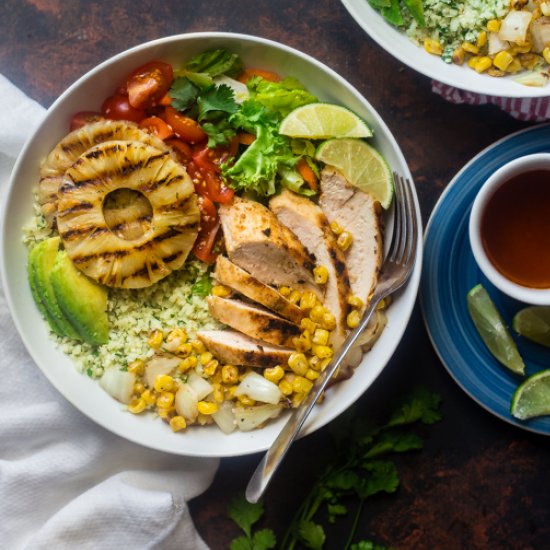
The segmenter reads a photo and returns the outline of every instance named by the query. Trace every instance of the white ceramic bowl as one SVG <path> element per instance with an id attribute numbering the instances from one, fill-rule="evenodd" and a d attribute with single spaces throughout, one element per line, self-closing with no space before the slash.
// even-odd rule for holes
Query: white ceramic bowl
<path id="1" fill-rule="evenodd" d="M 367 0 L 340 0 L 350 14 L 366 33 L 384 49 L 404 64 L 426 76 L 448 85 L 471 92 L 493 96 L 512 97 L 538 97 L 550 95 L 550 84 L 544 87 L 531 87 L 520 84 L 509 77 L 497 78 L 484 74 L 479 74 L 465 65 L 447 64 L 438 57 L 427 53 L 423 48 L 417 45 L 404 34 L 385 21 L 381 15 L 370 6 Z"/>
<path id="2" fill-rule="evenodd" d="M 99 110 L 102 101 L 132 69 L 150 60 L 159 59 L 178 65 L 195 54 L 210 48 L 226 48 L 241 55 L 246 65 L 258 67 L 297 77 L 320 99 L 345 105 L 363 116 L 373 126 L 375 137 L 372 142 L 386 158 L 393 170 L 411 178 L 409 170 L 395 139 L 374 109 L 358 92 L 333 71 L 313 58 L 278 43 L 251 36 L 226 33 L 197 33 L 168 37 L 143 44 L 117 55 L 96 67 L 78 80 L 51 106 L 43 122 L 25 146 L 17 161 L 2 209 L 0 264 L 3 285 L 15 324 L 25 345 L 38 366 L 62 395 L 81 411 L 103 427 L 123 437 L 146 446 L 173 453 L 192 456 L 236 456 L 267 449 L 285 422 L 285 415 L 261 430 L 225 435 L 214 426 L 193 428 L 183 433 L 174 433 L 161 421 L 150 415 L 135 416 L 124 411 L 123 407 L 102 390 L 97 382 L 78 372 L 71 360 L 54 346 L 33 300 L 27 280 L 27 251 L 22 243 L 22 227 L 32 216 L 33 189 L 37 185 L 40 161 L 66 133 L 71 115 L 80 110 Z M 419 247 L 415 270 L 409 284 L 398 296 L 388 312 L 389 322 L 380 339 L 349 382 L 343 382 L 330 389 L 323 404 L 317 407 L 304 427 L 303 433 L 309 433 L 329 422 L 350 406 L 374 381 L 386 365 L 400 341 L 411 315 L 418 289 L 421 266 L 421 247 Z"/>
<path id="3" fill-rule="evenodd" d="M 482 241 L 481 224 L 484 211 L 491 198 L 501 185 L 520 174 L 538 170 L 544 170 L 550 172 L 550 153 L 538 153 L 517 158 L 503 165 L 489 177 L 478 192 L 471 209 L 469 220 L 469 235 L 470 243 L 475 260 L 482 272 L 494 286 L 507 295 L 522 302 L 534 305 L 550 305 L 550 289 L 540 289 L 523 286 L 505 277 L 492 263 L 487 255 Z"/>

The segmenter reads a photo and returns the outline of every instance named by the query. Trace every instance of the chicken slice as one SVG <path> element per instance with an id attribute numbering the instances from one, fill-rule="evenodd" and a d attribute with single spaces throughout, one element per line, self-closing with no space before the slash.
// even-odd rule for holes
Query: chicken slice
<path id="1" fill-rule="evenodd" d="M 337 322 L 334 338 L 341 343 L 345 334 L 347 329 L 346 318 L 351 309 L 347 302 L 348 297 L 351 292 L 349 279 L 344 252 L 336 245 L 336 240 L 326 217 L 321 208 L 310 200 L 284 188 L 279 195 L 271 199 L 269 205 L 279 220 L 291 230 L 306 248 L 316 259 L 318 265 L 326 267 L 329 274 L 325 290 L 324 304 L 335 316 Z"/>
<path id="2" fill-rule="evenodd" d="M 315 262 L 294 234 L 277 220 L 276 216 L 267 208 L 258 202 L 235 197 L 231 204 L 220 204 L 219 213 L 224 235 L 225 245 L 229 258 L 236 264 L 247 271 L 258 280 L 268 285 L 287 285 L 302 291 L 310 290 L 322 297 L 320 290 L 314 282 L 312 272 Z"/>
<path id="3" fill-rule="evenodd" d="M 340 173 L 333 168 L 325 167 L 321 174 L 321 192 L 319 204 L 330 222 L 336 221 L 339 225 L 352 234 L 353 242 L 346 254 L 346 261 L 352 292 L 367 304 L 377 282 L 383 255 L 381 209 L 380 204 L 368 194 L 350 185 Z"/>
<path id="4" fill-rule="evenodd" d="M 212 295 L 208 297 L 208 304 L 211 315 L 222 323 L 251 337 L 273 344 L 281 346 L 292 346 L 292 339 L 301 335 L 299 326 L 268 311 L 238 300 L 223 298 Z"/>
<path id="5" fill-rule="evenodd" d="M 216 263 L 214 276 L 220 284 L 227 286 L 249 299 L 262 305 L 294 323 L 299 324 L 304 315 L 303 311 L 283 296 L 275 289 L 261 282 L 244 270 L 223 256 L 219 256 Z"/>
<path id="6" fill-rule="evenodd" d="M 286 365 L 290 356 L 294 350 L 277 346 L 273 346 L 251 338 L 243 334 L 236 331 L 226 330 L 205 330 L 197 333 L 197 337 L 201 340 L 210 352 L 219 360 L 227 364 L 267 368 L 279 365 Z"/>

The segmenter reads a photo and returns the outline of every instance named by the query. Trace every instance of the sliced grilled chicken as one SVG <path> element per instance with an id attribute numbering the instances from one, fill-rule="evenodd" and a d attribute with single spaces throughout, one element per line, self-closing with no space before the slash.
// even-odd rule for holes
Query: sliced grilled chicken
<path id="1" fill-rule="evenodd" d="M 138 127 L 138 125 L 127 121 L 117 121 L 105 119 L 87 124 L 64 137 L 45 158 L 40 169 L 40 177 L 38 189 L 38 198 L 41 209 L 49 225 L 54 226 L 57 211 L 58 191 L 65 173 L 70 166 L 86 151 L 94 145 L 107 141 L 115 140 L 140 141 L 164 151 L 169 150 L 167 146 L 159 139 Z"/>
<path id="2" fill-rule="evenodd" d="M 344 252 L 336 245 L 336 240 L 326 217 L 321 208 L 308 199 L 285 189 L 281 193 L 270 200 L 269 206 L 276 215 L 278 219 L 292 231 L 311 254 L 316 257 L 317 265 L 325 266 L 329 274 L 326 286 L 324 302 L 326 307 L 335 315 L 337 324 L 334 337 L 340 343 L 347 330 L 346 318 L 350 310 L 347 300 L 351 292 L 349 279 Z"/>
<path id="3" fill-rule="evenodd" d="M 233 262 L 250 273 L 255 278 L 268 285 L 287 285 L 300 290 L 310 290 L 321 296 L 321 292 L 314 282 L 312 272 L 315 262 L 294 234 L 277 220 L 276 216 L 267 208 L 258 202 L 235 197 L 231 204 L 220 206 L 219 212 L 224 235 L 226 249 L 229 257 Z"/>
<path id="4" fill-rule="evenodd" d="M 346 261 L 352 292 L 367 304 L 377 282 L 383 254 L 382 243 L 382 230 L 381 207 L 369 194 L 365 193 L 350 185 L 339 172 L 331 168 L 325 167 L 321 175 L 321 185 L 320 206 L 330 222 L 335 221 L 353 235 L 353 243 L 346 253 Z"/>
<path id="5" fill-rule="evenodd" d="M 251 338 L 239 332 L 228 330 L 205 330 L 197 333 L 197 337 L 201 340 L 210 352 L 219 360 L 227 364 L 242 365 L 265 368 L 272 367 L 279 365 L 286 365 L 290 356 L 294 350 L 277 346 L 273 346 Z"/>
<path id="6" fill-rule="evenodd" d="M 168 152 L 134 141 L 112 141 L 99 144 L 91 148 L 69 168 L 59 190 L 58 229 L 65 248 L 74 264 L 88 276 L 107 286 L 125 288 L 137 288 L 149 286 L 182 266 L 196 239 L 200 216 L 193 184 L 184 167 L 172 160 Z M 131 201 L 117 210 L 110 221 L 116 220 L 116 225 L 110 227 L 104 211 L 110 194 L 118 192 L 122 189 L 137 193 L 143 200 Z M 148 219 L 147 207 L 151 213 Z M 126 222 L 130 227 L 125 230 Z"/>
<path id="7" fill-rule="evenodd" d="M 299 324 L 304 315 L 303 311 L 283 296 L 275 289 L 261 282 L 244 270 L 222 255 L 217 258 L 214 276 L 220 284 L 227 286 L 249 299 L 262 305 L 275 312 L 294 323 Z"/>
<path id="8" fill-rule="evenodd" d="M 299 326 L 266 310 L 238 300 L 222 298 L 215 296 L 208 296 L 208 302 L 209 310 L 212 316 L 222 323 L 253 338 L 277 345 L 292 347 L 292 339 L 301 335 Z"/>

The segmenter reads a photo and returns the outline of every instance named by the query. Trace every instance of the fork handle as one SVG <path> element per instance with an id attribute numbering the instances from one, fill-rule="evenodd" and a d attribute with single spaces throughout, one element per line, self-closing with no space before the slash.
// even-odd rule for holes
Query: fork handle
<path id="1" fill-rule="evenodd" d="M 348 336 L 335 357 L 316 380 L 313 386 L 299 406 L 294 410 L 280 433 L 266 453 L 254 472 L 247 486 L 245 494 L 247 500 L 252 503 L 256 503 L 262 496 L 276 471 L 284 458 L 290 446 L 297 436 L 301 428 L 316 402 L 332 377 L 341 365 L 358 338 L 365 329 L 379 303 L 387 293 L 377 292 L 375 291 L 363 315 L 360 323 Z"/>

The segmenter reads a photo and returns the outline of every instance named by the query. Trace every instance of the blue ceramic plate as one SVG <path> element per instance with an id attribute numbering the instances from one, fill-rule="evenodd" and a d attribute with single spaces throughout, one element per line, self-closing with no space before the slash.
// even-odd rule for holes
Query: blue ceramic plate
<path id="1" fill-rule="evenodd" d="M 466 295 L 471 288 L 479 283 L 484 285 L 509 326 L 515 313 L 525 306 L 501 294 L 483 275 L 474 260 L 468 237 L 468 221 L 471 207 L 477 192 L 489 175 L 504 164 L 518 157 L 534 153 L 550 151 L 550 124 L 544 124 L 516 133 L 495 143 L 476 156 L 454 177 L 437 203 L 426 227 L 423 270 L 420 292 L 421 307 L 429 335 L 437 353 L 450 374 L 465 392 L 487 410 L 509 423 L 534 432 L 550 435 L 550 416 L 520 422 L 509 414 L 509 408 L 514 391 L 524 378 L 511 373 L 490 354 L 474 327 L 467 310 Z M 550 366 L 550 349 L 532 343 L 514 334 L 520 352 L 525 361 L 527 376 Z"/>

